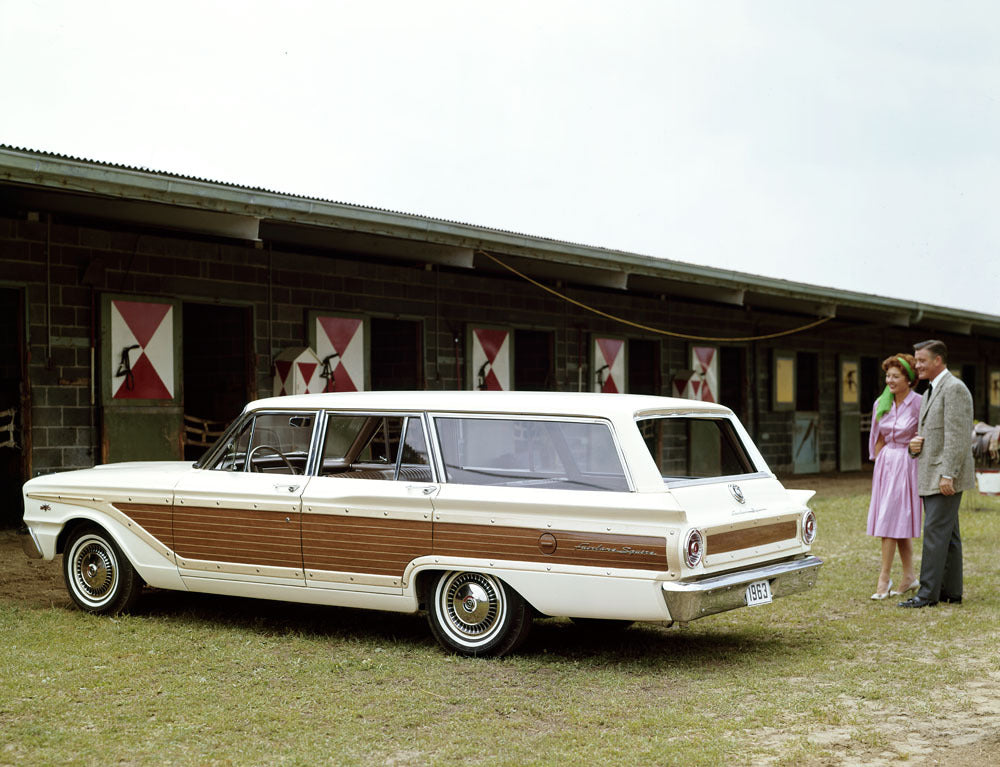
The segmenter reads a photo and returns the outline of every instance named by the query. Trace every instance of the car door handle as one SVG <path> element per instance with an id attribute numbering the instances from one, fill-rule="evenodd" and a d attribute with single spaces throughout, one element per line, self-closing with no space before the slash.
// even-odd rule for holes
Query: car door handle
<path id="1" fill-rule="evenodd" d="M 273 486 L 275 490 L 286 490 L 290 493 L 293 493 L 298 490 L 299 486 L 298 484 L 274 484 Z"/>
<path id="2" fill-rule="evenodd" d="M 437 489 L 437 485 L 426 486 L 412 485 L 408 485 L 407 490 L 412 492 L 413 491 L 420 490 L 421 494 L 426 495 L 432 495 Z"/>

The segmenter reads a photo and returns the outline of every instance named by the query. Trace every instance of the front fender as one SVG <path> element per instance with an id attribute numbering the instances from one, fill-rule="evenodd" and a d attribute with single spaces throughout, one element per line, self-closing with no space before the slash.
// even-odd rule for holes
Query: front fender
<path id="1" fill-rule="evenodd" d="M 61 552 L 66 540 L 74 528 L 82 524 L 92 524 L 104 530 L 113 540 L 145 582 L 151 586 L 172 589 L 187 590 L 177 570 L 173 551 L 111 505 L 92 499 L 72 499 L 62 496 L 59 500 L 36 496 L 26 496 L 24 519 L 32 545 L 43 559 L 52 560 Z"/>

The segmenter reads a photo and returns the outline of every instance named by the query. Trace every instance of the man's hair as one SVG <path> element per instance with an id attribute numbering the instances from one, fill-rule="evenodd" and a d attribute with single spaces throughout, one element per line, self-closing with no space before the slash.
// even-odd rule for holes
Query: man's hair
<path id="1" fill-rule="evenodd" d="M 925 348 L 932 357 L 940 356 L 945 364 L 947 364 L 948 358 L 948 352 L 946 344 L 939 340 L 935 340 L 931 339 L 914 344 L 914 350 L 917 351 Z"/>

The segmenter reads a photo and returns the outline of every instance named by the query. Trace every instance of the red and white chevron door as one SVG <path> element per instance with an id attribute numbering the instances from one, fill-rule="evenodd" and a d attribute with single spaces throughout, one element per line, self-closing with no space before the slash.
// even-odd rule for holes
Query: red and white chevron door
<path id="1" fill-rule="evenodd" d="M 625 339 L 594 337 L 593 344 L 593 391 L 605 393 L 625 393 Z"/>
<path id="2" fill-rule="evenodd" d="M 275 356 L 274 367 L 275 374 L 273 390 L 274 396 L 316 393 L 323 391 L 324 381 L 320 376 L 321 364 L 315 353 L 309 347 L 292 347 Z"/>
<path id="3" fill-rule="evenodd" d="M 471 359 L 471 388 L 494 391 L 511 389 L 510 329 L 474 327 L 470 331 Z"/>
<path id="4" fill-rule="evenodd" d="M 333 391 L 340 392 L 365 390 L 366 385 L 365 374 L 366 365 L 365 356 L 364 321 L 360 318 L 333 316 L 317 316 L 315 320 L 316 353 L 320 361 L 328 360 L 321 373 L 325 372 L 323 391 Z"/>
<path id="5" fill-rule="evenodd" d="M 718 351 L 716 347 L 704 346 L 692 346 L 691 351 L 691 364 L 694 374 L 691 378 L 689 384 L 691 391 L 688 398 L 709 402 L 718 402 Z"/>
<path id="6" fill-rule="evenodd" d="M 112 356 L 110 370 L 112 399 L 174 400 L 175 385 L 174 308 L 170 303 L 142 301 L 112 300 L 110 308 Z"/>

